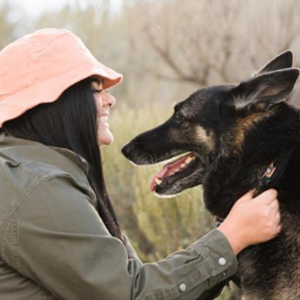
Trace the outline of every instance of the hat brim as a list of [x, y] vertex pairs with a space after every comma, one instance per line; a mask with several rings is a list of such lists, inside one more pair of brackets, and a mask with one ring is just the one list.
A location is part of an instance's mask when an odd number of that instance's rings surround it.
[[17, 93], [7, 97], [0, 102], [0, 129], [4, 122], [15, 118], [21, 115], [28, 110], [42, 103], [48, 103], [56, 101], [65, 90], [74, 84], [82, 80], [91, 76], [98, 76], [103, 79], [103, 88], [108, 89], [119, 84], [122, 80], [123, 76], [109, 68], [98, 62], [95, 62], [78, 67], [56, 77], [43, 81], [38, 82]]

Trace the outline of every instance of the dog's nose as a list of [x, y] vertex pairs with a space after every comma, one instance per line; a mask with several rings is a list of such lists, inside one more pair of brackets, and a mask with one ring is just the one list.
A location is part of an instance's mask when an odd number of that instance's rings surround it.
[[129, 143], [124, 146], [123, 147], [121, 150], [123, 154], [127, 159], [131, 160], [131, 157], [133, 152], [133, 148], [131, 144]]

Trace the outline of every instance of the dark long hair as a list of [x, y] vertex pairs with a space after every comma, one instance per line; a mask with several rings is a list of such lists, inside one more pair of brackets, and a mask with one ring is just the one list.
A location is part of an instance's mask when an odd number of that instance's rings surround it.
[[66, 148], [82, 156], [89, 164], [88, 180], [95, 193], [97, 200], [97, 204], [96, 208], [100, 217], [101, 217], [112, 236], [119, 238], [123, 241], [118, 222], [111, 202], [107, 192], [102, 167], [101, 154], [97, 139], [97, 116], [96, 105], [94, 101], [94, 91], [92, 87], [92, 83], [96, 79], [88, 78], [73, 85], [64, 91], [56, 101], [49, 103], [43, 103], [38, 105], [27, 111], [22, 115], [17, 118], [8, 121], [3, 124], [3, 130], [16, 137], [36, 141], [51, 146]]

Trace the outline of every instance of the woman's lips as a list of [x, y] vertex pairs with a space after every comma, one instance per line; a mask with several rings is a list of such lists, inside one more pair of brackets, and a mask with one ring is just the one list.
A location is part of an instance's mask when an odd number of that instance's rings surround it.
[[98, 121], [101, 122], [108, 122], [108, 116], [100, 116], [102, 117], [98, 118]]
[[97, 123], [100, 124], [102, 125], [100, 126], [104, 126], [108, 128], [109, 127], [108, 118], [108, 114], [104, 114], [102, 115], [98, 118], [97, 119]]

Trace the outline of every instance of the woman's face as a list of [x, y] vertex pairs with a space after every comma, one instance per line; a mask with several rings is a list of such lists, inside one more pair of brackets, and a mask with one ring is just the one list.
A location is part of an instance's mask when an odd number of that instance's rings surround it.
[[111, 132], [110, 132], [108, 120], [109, 116], [109, 110], [115, 105], [116, 101], [114, 97], [105, 91], [103, 89], [103, 85], [102, 81], [96, 82], [98, 81], [93, 81], [92, 86], [95, 91], [94, 95], [97, 112], [98, 135], [98, 142], [99, 146], [106, 145], [110, 145], [113, 141], [113, 136]]

